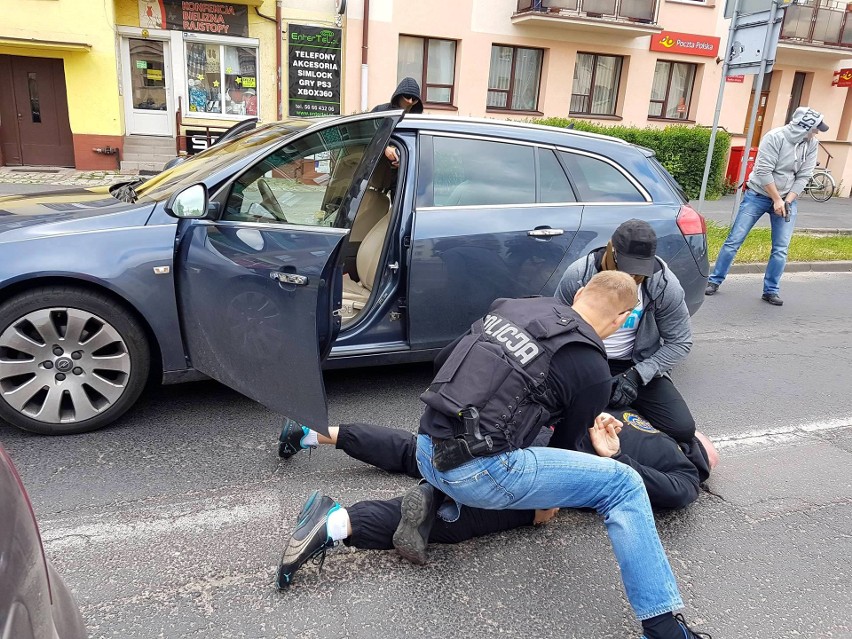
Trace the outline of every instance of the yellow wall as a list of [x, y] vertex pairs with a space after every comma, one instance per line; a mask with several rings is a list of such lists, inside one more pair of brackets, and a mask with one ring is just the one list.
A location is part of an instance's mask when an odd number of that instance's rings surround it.
[[75, 134], [121, 135], [123, 131], [118, 83], [113, 8], [111, 2], [87, 0], [0, 0], [0, 37], [83, 43], [91, 45], [89, 51], [67, 51], [55, 50], [35, 42], [25, 46], [0, 43], [0, 54], [37, 57], [62, 58], [64, 62], [71, 130]]

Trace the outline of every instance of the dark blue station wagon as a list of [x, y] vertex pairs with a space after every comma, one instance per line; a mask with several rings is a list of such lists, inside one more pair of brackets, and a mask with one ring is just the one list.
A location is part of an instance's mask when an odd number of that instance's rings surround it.
[[[25, 430], [55, 434], [81, 432], [106, 426], [133, 405], [151, 375], [169, 384], [208, 375], [277, 411], [323, 431], [328, 421], [321, 367], [352, 367], [428, 360], [484, 313], [494, 298], [552, 294], [569, 263], [604, 244], [619, 223], [634, 216], [651, 222], [658, 235], [658, 252], [682, 281], [692, 313], [701, 305], [708, 264], [704, 219], [690, 207], [680, 188], [649, 151], [612, 138], [527, 124], [387, 112], [321, 120], [294, 120], [267, 125], [212, 148], [142, 183], [0, 199], [0, 418]], [[382, 152], [390, 142], [401, 150], [399, 168], [392, 167]]]

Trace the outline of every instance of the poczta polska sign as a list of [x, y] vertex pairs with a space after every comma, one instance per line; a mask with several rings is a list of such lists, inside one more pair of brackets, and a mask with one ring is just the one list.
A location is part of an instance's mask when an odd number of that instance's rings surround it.
[[288, 33], [289, 53], [289, 116], [302, 116], [340, 115], [340, 83], [342, 60], [342, 33], [340, 29], [323, 28], [290, 24]]

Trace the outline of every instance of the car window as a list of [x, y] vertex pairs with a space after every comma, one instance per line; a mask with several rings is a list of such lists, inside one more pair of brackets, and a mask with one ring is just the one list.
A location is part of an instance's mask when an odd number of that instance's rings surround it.
[[336, 214], [350, 185], [352, 177], [362, 158], [366, 148], [382, 121], [377, 118], [327, 128], [308, 135], [278, 149], [249, 169], [234, 183], [225, 206], [222, 220], [285, 223], [312, 226], [331, 226], [344, 224]]
[[684, 189], [664, 166], [663, 164], [658, 161], [656, 157], [650, 155], [649, 159], [652, 165], [662, 175], [664, 179], [675, 191], [678, 195], [682, 198], [683, 202], [689, 202], [689, 198]]
[[434, 206], [464, 206], [535, 203], [535, 172], [533, 147], [514, 144], [462, 138], [435, 136], [434, 141]]
[[539, 158], [540, 192], [539, 201], [543, 203], [555, 203], [576, 201], [575, 195], [566, 175], [555, 154], [552, 150], [538, 148]]
[[264, 126], [222, 143], [215, 145], [175, 166], [156, 175], [135, 189], [138, 197], [158, 201], [166, 200], [173, 192], [201, 181], [209, 175], [257, 151], [261, 147], [275, 142], [285, 135], [306, 126], [302, 120]]
[[577, 189], [579, 200], [585, 202], [645, 202], [645, 198], [623, 173], [608, 163], [589, 156], [565, 152], [560, 152], [560, 156], [568, 171]]

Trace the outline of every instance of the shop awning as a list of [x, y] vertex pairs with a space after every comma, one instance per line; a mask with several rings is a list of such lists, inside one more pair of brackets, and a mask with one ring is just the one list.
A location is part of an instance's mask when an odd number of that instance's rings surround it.
[[7, 46], [31, 49], [62, 51], [90, 51], [92, 47], [90, 43], [80, 42], [46, 40], [34, 38], [20, 38], [4, 36], [0, 35], [0, 46]]

